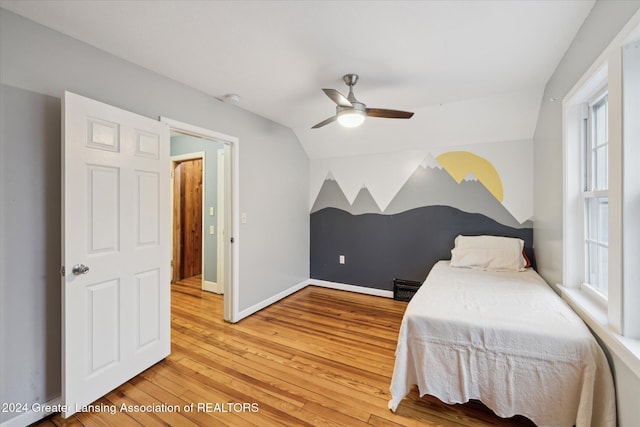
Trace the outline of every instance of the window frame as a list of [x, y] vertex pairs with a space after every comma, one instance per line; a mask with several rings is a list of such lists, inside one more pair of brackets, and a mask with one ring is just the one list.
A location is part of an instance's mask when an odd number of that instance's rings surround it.
[[[640, 12], [639, 10], [563, 98], [562, 105], [563, 149], [563, 180], [562, 281], [556, 288], [560, 295], [580, 316], [612, 353], [636, 375], [640, 377], [640, 266], [636, 259], [640, 249], [640, 226], [637, 201], [640, 196], [640, 170], [637, 166], [637, 160], [640, 156], [640, 122], [628, 119], [640, 115], [640, 98], [632, 95], [640, 89], [640, 28]], [[609, 169], [608, 175], [609, 298], [604, 305], [579, 284], [583, 273], [581, 241], [583, 222], [580, 202], [582, 189], [580, 137], [583, 113], [581, 104], [588, 101], [604, 83], [608, 86]]]

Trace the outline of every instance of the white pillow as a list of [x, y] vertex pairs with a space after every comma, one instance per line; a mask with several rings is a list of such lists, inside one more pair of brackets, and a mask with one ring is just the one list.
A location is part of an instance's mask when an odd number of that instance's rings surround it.
[[458, 235], [455, 240], [455, 247], [451, 252], [452, 256], [450, 266], [455, 267], [468, 268], [492, 271], [524, 271], [526, 262], [522, 255], [524, 246], [524, 240], [517, 238], [513, 238], [493, 236], [468, 236]]

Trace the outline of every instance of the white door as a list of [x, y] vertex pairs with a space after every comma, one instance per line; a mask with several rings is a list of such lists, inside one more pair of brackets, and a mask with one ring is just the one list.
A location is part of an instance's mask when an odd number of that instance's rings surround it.
[[63, 284], [63, 414], [68, 417], [170, 354], [170, 199], [169, 127], [163, 123], [67, 92], [64, 96], [63, 117], [63, 262], [65, 269]]

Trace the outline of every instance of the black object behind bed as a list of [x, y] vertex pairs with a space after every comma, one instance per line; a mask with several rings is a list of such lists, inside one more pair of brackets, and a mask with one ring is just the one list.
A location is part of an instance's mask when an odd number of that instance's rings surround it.
[[[427, 206], [392, 215], [376, 214], [353, 215], [337, 208], [326, 208], [311, 214], [311, 258], [310, 262], [311, 278], [392, 291], [394, 277], [422, 282], [438, 260], [450, 259], [455, 237], [459, 235], [491, 235], [521, 238], [525, 243], [525, 250], [535, 269], [533, 247], [533, 228], [514, 228], [503, 225], [481, 214], [464, 212], [450, 206]], [[339, 264], [339, 255], [345, 255], [345, 264]]]

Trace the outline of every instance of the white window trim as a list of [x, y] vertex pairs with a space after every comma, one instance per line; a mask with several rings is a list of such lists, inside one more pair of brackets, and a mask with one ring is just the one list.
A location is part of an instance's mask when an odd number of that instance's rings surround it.
[[640, 340], [627, 338], [611, 330], [608, 325], [606, 306], [600, 302], [596, 300], [588, 293], [579, 288], [569, 287], [558, 285], [562, 297], [616, 356], [624, 362], [636, 376], [640, 377]]
[[580, 289], [584, 295], [600, 306], [603, 311], [606, 315], [608, 300], [605, 296], [592, 286], [587, 283], [581, 283]]
[[[623, 239], [622, 249], [624, 256], [623, 283], [635, 283], [636, 287], [624, 287], [623, 313], [628, 313], [624, 318], [623, 329], [626, 336], [633, 336], [640, 340], [640, 266], [636, 258], [640, 251], [640, 208], [638, 202], [640, 195], [640, 169], [637, 164], [640, 157], [640, 120], [624, 120], [623, 127], [625, 141], [631, 142], [623, 145], [622, 167], [624, 174], [624, 184], [622, 190], [622, 197], [626, 202], [622, 208], [622, 223], [624, 234], [627, 238]], [[640, 40], [640, 23], [636, 29], [637, 37], [633, 43], [627, 44], [624, 48], [627, 54], [623, 63], [623, 67], [632, 78], [625, 78], [624, 84], [625, 90], [636, 94], [640, 93]], [[628, 117], [640, 117], [640, 96], [627, 96], [623, 101], [623, 106], [625, 113]]]
[[584, 235], [586, 227], [585, 223], [584, 204], [585, 193], [583, 185], [583, 177], [585, 177], [583, 156], [584, 152], [583, 142], [584, 106], [598, 94], [602, 93], [607, 84], [608, 68], [606, 63], [593, 73], [591, 78], [577, 89], [572, 91], [563, 102], [563, 119], [564, 133], [563, 152], [564, 174], [563, 229], [564, 236], [563, 261], [563, 285], [568, 287], [577, 288], [582, 288], [585, 269], [584, 256]]
[[[623, 123], [623, 110], [634, 115], [640, 112], [640, 100], [623, 99], [623, 65], [623, 52], [626, 44], [640, 42], [640, 11], [634, 15], [563, 100], [563, 151], [564, 177], [563, 218], [563, 283], [557, 286], [561, 295], [610, 350], [638, 376], [640, 375], [640, 267], [635, 259], [640, 250], [640, 238], [624, 238], [623, 232], [636, 236], [640, 234], [640, 225], [637, 220], [637, 212], [628, 200], [640, 192], [640, 173], [632, 160], [640, 157], [640, 144], [628, 144], [623, 147], [623, 134], [628, 141], [640, 138], [640, 127], [628, 120]], [[580, 146], [581, 106], [575, 103], [585, 102], [596, 94], [599, 87], [607, 80], [609, 101], [609, 290], [608, 301], [604, 304], [582, 288], [583, 267], [582, 256], [576, 253], [576, 248], [581, 248], [583, 220], [575, 221], [584, 216], [580, 210], [581, 161]], [[640, 81], [636, 81], [634, 87], [640, 87]], [[629, 88], [629, 82], [625, 79], [625, 85]]]

